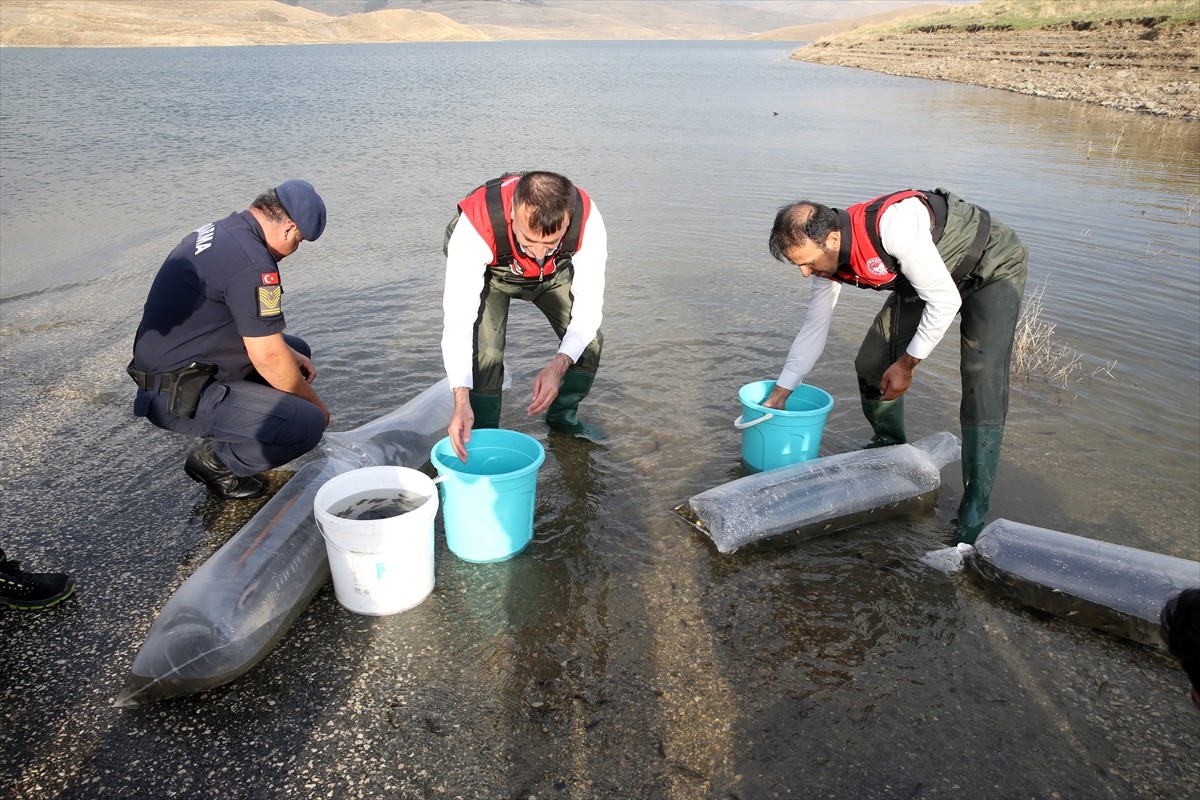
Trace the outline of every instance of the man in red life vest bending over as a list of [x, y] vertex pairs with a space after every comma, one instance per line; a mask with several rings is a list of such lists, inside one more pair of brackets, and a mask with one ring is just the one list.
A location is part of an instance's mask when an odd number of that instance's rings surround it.
[[546, 316], [561, 343], [555, 355], [534, 379], [529, 415], [543, 413], [550, 428], [589, 440], [603, 438], [599, 430], [576, 419], [579, 404], [590, 391], [599, 364], [603, 341], [601, 325], [608, 239], [602, 218], [589, 196], [559, 174], [541, 171], [501, 176], [479, 187], [458, 204], [459, 213], [447, 228], [445, 246], [447, 266], [444, 294], [443, 360], [456, 403], [448, 430], [456, 455], [465, 462], [471, 429], [499, 427], [508, 312], [511, 299], [530, 301]]
[[1010, 228], [991, 218], [988, 212], [944, 190], [896, 192], [841, 210], [806, 201], [783, 207], [776, 216], [768, 245], [776, 259], [794, 264], [813, 285], [805, 321], [795, 339], [775, 388], [763, 405], [779, 410], [822, 353], [841, 285], [846, 284], [891, 292], [863, 340], [855, 362], [863, 411], [874, 431], [873, 446], [906, 443], [902, 399], [912, 382], [914, 368], [930, 354], [960, 311], [962, 464], [964, 488], [957, 519], [959, 540], [972, 544], [985, 523], [997, 467], [1008, 404], [1011, 353], [1026, 277], [1027, 251]]

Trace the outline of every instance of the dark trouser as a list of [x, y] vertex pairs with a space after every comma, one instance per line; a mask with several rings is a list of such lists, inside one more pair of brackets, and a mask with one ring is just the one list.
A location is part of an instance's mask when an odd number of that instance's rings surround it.
[[[962, 433], [962, 469], [964, 488], [957, 515], [959, 541], [973, 544], [985, 523], [989, 508], [991, 491], [997, 472], [1009, 397], [1010, 362], [1026, 277], [1025, 248], [1012, 248], [1012, 258], [997, 264], [985, 261], [986, 273], [961, 283], [960, 368], [962, 383], [960, 418]], [[863, 410], [882, 443], [905, 442], [902, 397], [894, 401], [881, 401], [879, 384], [885, 370], [905, 351], [918, 327], [924, 304], [918, 297], [891, 294], [862, 342], [855, 364], [859, 380]]]
[[[573, 271], [569, 269], [555, 274], [541, 282], [507, 283], [490, 271], [482, 293], [474, 330], [473, 357], [473, 391], [482, 394], [500, 394], [502, 386], [504, 357], [510, 301], [514, 299], [532, 302], [546, 318], [561, 342], [570, 322], [573, 304], [572, 283]], [[571, 369], [593, 376], [599, 368], [603, 337], [599, 330]]]
[[[1026, 272], [1023, 262], [1016, 268], [977, 284], [974, 280], [959, 289], [962, 299], [960, 330], [960, 368], [962, 383], [960, 422], [963, 427], [1003, 427], [1008, 409], [1010, 368], [1013, 341], [1025, 285]], [[883, 374], [906, 350], [918, 327], [925, 303], [915, 295], [906, 296], [893, 292], [888, 298], [863, 340], [855, 361], [861, 397], [868, 401], [878, 400], [881, 393], [879, 387]]]
[[[215, 453], [236, 476], [245, 477], [282, 465], [312, 450], [320, 440], [325, 428], [325, 417], [318, 406], [295, 395], [271, 388], [255, 373], [244, 380], [212, 382], [202, 392], [195, 416], [190, 419], [178, 417], [167, 411], [168, 393], [161, 392], [151, 397], [148, 420], [160, 428], [199, 438], [212, 438]], [[312, 352], [306, 342], [295, 336], [285, 335], [287, 345], [310, 358]]]

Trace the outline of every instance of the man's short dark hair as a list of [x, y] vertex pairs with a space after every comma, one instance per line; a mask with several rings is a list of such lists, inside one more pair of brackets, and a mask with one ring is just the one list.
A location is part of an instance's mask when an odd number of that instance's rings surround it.
[[258, 196], [249, 207], [262, 212], [274, 222], [281, 223], [289, 221], [290, 217], [278, 197], [275, 189], [271, 188]]
[[824, 205], [809, 201], [801, 201], [780, 208], [775, 218], [769, 240], [769, 248], [773, 257], [780, 261], [787, 261], [786, 251], [807, 241], [823, 246], [830, 233], [841, 229], [841, 224], [837, 212]]
[[1170, 653], [1179, 659], [1195, 691], [1200, 692], [1200, 588], [1188, 588], [1173, 596], [1165, 603], [1160, 615], [1160, 633]]
[[522, 205], [528, 208], [530, 213], [529, 222], [535, 233], [542, 235], [551, 235], [561, 229], [565, 220], [573, 205], [576, 191], [571, 181], [565, 177], [556, 173], [541, 171], [531, 171], [523, 174], [516, 186], [513, 200], [514, 206]]

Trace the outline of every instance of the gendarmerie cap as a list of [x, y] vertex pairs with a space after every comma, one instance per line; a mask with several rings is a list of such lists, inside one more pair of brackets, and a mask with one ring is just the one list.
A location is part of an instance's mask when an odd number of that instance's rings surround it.
[[320, 237], [326, 225], [326, 209], [323, 201], [311, 184], [303, 180], [291, 179], [275, 187], [276, 196], [306, 241], [314, 241]]

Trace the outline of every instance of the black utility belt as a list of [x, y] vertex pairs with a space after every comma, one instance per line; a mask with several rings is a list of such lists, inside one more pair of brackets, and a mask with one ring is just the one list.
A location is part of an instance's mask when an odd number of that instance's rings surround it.
[[127, 366], [127, 372], [133, 379], [141, 391], [155, 393], [168, 392], [168, 411], [178, 417], [187, 418], [194, 417], [201, 393], [218, 370], [216, 365], [196, 362], [172, 371], [163, 373], [149, 373], [134, 369], [132, 362]]

